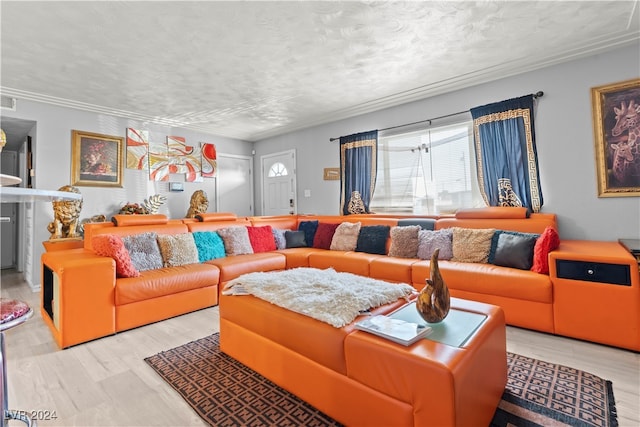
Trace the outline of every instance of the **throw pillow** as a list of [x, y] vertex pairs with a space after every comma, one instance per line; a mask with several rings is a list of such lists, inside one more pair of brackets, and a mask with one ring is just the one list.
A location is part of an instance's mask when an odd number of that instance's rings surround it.
[[418, 225], [412, 225], [408, 226], [395, 226], [390, 229], [391, 245], [389, 251], [389, 256], [404, 258], [416, 258], [418, 249], [418, 238], [421, 227]]
[[313, 247], [316, 248], [325, 249], [329, 250], [331, 245], [332, 240], [336, 230], [339, 224], [332, 224], [319, 222], [317, 228], [313, 242]]
[[361, 226], [360, 222], [353, 223], [347, 222], [343, 222], [337, 227], [333, 236], [329, 250], [353, 251], [356, 249], [358, 237]]
[[509, 231], [497, 230], [492, 238], [491, 246], [487, 263], [508, 267], [526, 270], [532, 269], [534, 246], [539, 235], [531, 233], [524, 233]]
[[312, 246], [314, 241], [315, 233], [316, 233], [319, 222], [318, 220], [312, 220], [310, 221], [301, 221], [298, 226], [298, 230], [305, 232], [305, 240], [308, 246]]
[[226, 255], [234, 255], [251, 254], [253, 251], [246, 226], [230, 226], [217, 230], [224, 243]]
[[272, 228], [272, 231], [276, 245], [276, 249], [280, 250], [286, 248], [286, 245], [285, 232], [289, 230], [282, 229]]
[[140, 275], [139, 271], [135, 267], [132, 262], [131, 258], [120, 236], [109, 234], [101, 234], [92, 237], [92, 246], [96, 254], [114, 259], [116, 267], [116, 273], [117, 277], [136, 277]]
[[457, 227], [453, 227], [452, 249], [453, 255], [452, 260], [458, 262], [481, 263], [487, 263], [493, 235], [496, 229], [474, 229]]
[[557, 230], [551, 226], [547, 226], [534, 245], [534, 251], [532, 271], [543, 274], [548, 274], [549, 272], [548, 256], [550, 252], [558, 248], [560, 244], [560, 239]]
[[162, 234], [157, 236], [158, 243], [165, 267], [172, 267], [190, 264], [194, 264], [199, 262], [199, 257], [197, 248], [192, 233], [182, 233], [174, 235]]
[[451, 228], [446, 228], [434, 231], [421, 229], [418, 235], [418, 246], [417, 257], [421, 259], [430, 260], [435, 250], [440, 249], [438, 256], [438, 260], [449, 260], [453, 257], [452, 240], [453, 232]]
[[276, 244], [273, 235], [272, 227], [268, 225], [263, 226], [246, 226], [248, 233], [250, 242], [254, 253], [273, 251], [276, 250]]
[[356, 251], [361, 252], [384, 255], [386, 254], [386, 245], [390, 230], [390, 227], [385, 225], [374, 225], [372, 226], [362, 226], [357, 240]]
[[122, 239], [124, 245], [129, 253], [132, 263], [139, 272], [155, 269], [163, 268], [163, 261], [157, 241], [157, 233], [153, 232], [146, 232], [134, 235], [123, 236]]
[[286, 248], [308, 247], [305, 239], [305, 235], [304, 231], [293, 231], [287, 230], [285, 232]]
[[198, 252], [198, 258], [199, 262], [203, 262], [219, 258], [225, 257], [226, 255], [223, 240], [216, 231], [205, 231], [203, 232], [192, 232], [193, 236]]

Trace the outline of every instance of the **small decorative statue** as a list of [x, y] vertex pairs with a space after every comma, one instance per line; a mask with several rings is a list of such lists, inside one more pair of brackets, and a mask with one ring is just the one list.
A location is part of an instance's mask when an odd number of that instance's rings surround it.
[[145, 207], [149, 214], [157, 214], [160, 207], [165, 202], [167, 198], [160, 194], [156, 194], [149, 197], [149, 199], [145, 199], [143, 205]]
[[439, 249], [435, 249], [430, 262], [430, 279], [426, 279], [426, 285], [422, 290], [417, 298], [416, 305], [417, 310], [423, 319], [430, 323], [437, 323], [443, 320], [448, 314], [450, 307], [450, 293], [440, 273], [438, 262]]
[[208, 206], [208, 199], [206, 193], [202, 190], [197, 190], [192, 194], [189, 208], [186, 215], [186, 218], [194, 218], [198, 214], [202, 213], [206, 213]]
[[[78, 200], [52, 201], [54, 214], [54, 218], [53, 222], [49, 223], [47, 229], [51, 233], [50, 240], [64, 238], [73, 238], [80, 237], [78, 230], [80, 213], [82, 209], [82, 199]], [[68, 185], [58, 188], [58, 191], [71, 192], [80, 194], [78, 188]]]
[[84, 236], [84, 228], [85, 224], [90, 223], [94, 223], [105, 222], [107, 221], [106, 216], [102, 214], [98, 214], [93, 216], [89, 218], [83, 218], [80, 222], [77, 229], [78, 233], [82, 236]]
[[348, 205], [348, 210], [349, 214], [361, 214], [366, 213], [366, 208], [365, 210], [364, 202], [359, 191], [353, 191]]

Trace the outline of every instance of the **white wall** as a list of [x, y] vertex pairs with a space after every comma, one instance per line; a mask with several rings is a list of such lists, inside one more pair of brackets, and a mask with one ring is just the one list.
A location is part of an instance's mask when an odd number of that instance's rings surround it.
[[[542, 212], [557, 213], [561, 239], [615, 240], [621, 237], [640, 238], [640, 197], [598, 198], [597, 182], [590, 88], [639, 77], [640, 73], [640, 43], [632, 46], [472, 87], [408, 104], [256, 142], [256, 160], [262, 155], [293, 148], [297, 150], [298, 191], [297, 192], [299, 213], [338, 214], [340, 181], [323, 181], [323, 167], [339, 167], [339, 142], [329, 142], [329, 138], [370, 130], [395, 126], [467, 110], [473, 107], [541, 91], [545, 94], [538, 102], [535, 120], [538, 156], [544, 202]], [[304, 198], [304, 189], [311, 189], [311, 198]], [[261, 208], [261, 195], [257, 193], [256, 207]], [[256, 188], [260, 188], [260, 174], [256, 173]]]
[[[126, 137], [126, 128], [149, 129], [150, 140], [165, 141], [168, 135], [185, 137], [187, 144], [196, 144], [200, 142], [215, 143], [218, 153], [245, 155], [251, 155], [253, 143], [213, 135], [209, 135], [185, 129], [142, 123], [137, 121], [30, 101], [18, 100], [16, 111], [2, 111], [3, 115], [37, 122], [36, 131], [33, 136], [35, 177], [33, 183], [34, 188], [49, 190], [54, 190], [71, 183], [71, 131], [75, 130]], [[103, 214], [110, 218], [126, 203], [140, 203], [153, 194], [162, 194], [168, 197], [160, 212], [174, 218], [181, 218], [185, 216], [192, 193], [199, 189], [204, 189], [209, 198], [209, 211], [215, 211], [215, 179], [205, 179], [203, 183], [184, 183], [184, 192], [168, 192], [168, 182], [152, 182], [148, 180], [148, 174], [143, 171], [125, 169], [122, 188], [78, 186], [83, 198], [82, 218], [86, 218], [99, 214]], [[53, 210], [50, 202], [35, 202], [34, 207], [32, 266], [25, 265], [25, 275], [28, 279], [31, 271], [33, 283], [29, 283], [34, 288], [40, 283], [40, 257], [43, 251], [41, 242], [49, 239], [50, 234], [47, 230], [48, 223], [53, 220]], [[183, 175], [171, 175], [171, 181], [184, 181]]]

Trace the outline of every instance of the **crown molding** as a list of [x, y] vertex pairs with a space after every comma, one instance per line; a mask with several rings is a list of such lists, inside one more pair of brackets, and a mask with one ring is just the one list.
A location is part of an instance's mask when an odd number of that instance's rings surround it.
[[640, 43], [640, 30], [616, 33], [593, 40], [580, 46], [568, 49], [561, 53], [533, 60], [526, 58], [478, 70], [384, 97], [375, 99], [347, 108], [319, 115], [315, 117], [265, 131], [255, 132], [225, 128], [199, 123], [194, 123], [163, 117], [152, 116], [138, 112], [116, 109], [96, 104], [92, 104], [8, 87], [0, 86], [0, 93], [5, 96], [100, 114], [104, 114], [149, 123], [192, 130], [223, 137], [255, 142], [280, 135], [393, 107], [511, 76], [528, 72], [630, 45]]

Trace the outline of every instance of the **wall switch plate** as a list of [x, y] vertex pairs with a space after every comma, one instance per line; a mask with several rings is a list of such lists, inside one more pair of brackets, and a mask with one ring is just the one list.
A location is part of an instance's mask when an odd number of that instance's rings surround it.
[[311, 197], [311, 191], [309, 189], [305, 189], [304, 192], [304, 197], [308, 198]]

